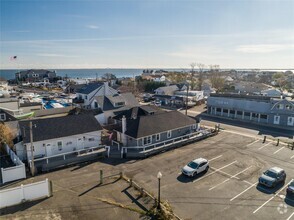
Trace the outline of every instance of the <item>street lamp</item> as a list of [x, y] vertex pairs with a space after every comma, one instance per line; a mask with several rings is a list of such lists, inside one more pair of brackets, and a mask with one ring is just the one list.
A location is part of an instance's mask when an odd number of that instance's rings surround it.
[[159, 171], [157, 175], [158, 181], [158, 200], [157, 209], [160, 209], [160, 181], [162, 177], [162, 173]]

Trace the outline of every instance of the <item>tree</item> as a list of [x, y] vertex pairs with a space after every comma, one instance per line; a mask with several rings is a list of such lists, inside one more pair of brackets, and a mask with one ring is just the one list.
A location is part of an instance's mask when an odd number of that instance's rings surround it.
[[11, 148], [13, 145], [13, 137], [11, 129], [4, 124], [2, 123], [0, 123], [0, 144], [2, 144], [7, 143]]
[[217, 90], [221, 90], [224, 86], [224, 80], [221, 75], [220, 70], [220, 69], [219, 65], [209, 65], [210, 69], [210, 81], [212, 85], [212, 87], [216, 89]]
[[197, 63], [197, 66], [199, 70], [199, 74], [197, 86], [199, 91], [203, 90], [202, 89], [203, 79], [203, 71], [205, 67], [205, 64], [199, 63]]
[[196, 84], [195, 81], [194, 74], [195, 76], [195, 72], [194, 69], [195, 71], [195, 66], [198, 65], [194, 62], [190, 64], [191, 70], [191, 77], [190, 81], [191, 81], [190, 85], [192, 90], [193, 90]]

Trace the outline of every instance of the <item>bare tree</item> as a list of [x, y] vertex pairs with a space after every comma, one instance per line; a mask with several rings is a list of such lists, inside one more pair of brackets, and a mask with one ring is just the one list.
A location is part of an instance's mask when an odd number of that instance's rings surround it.
[[197, 63], [197, 66], [199, 70], [199, 74], [197, 86], [199, 91], [203, 90], [202, 89], [203, 79], [203, 73], [205, 66], [205, 64], [199, 63]]
[[190, 77], [191, 85], [191, 89], [194, 89], [195, 85], [195, 77], [194, 79], [195, 73], [195, 66], [198, 65], [194, 62], [190, 64], [191, 70], [191, 79]]
[[12, 132], [9, 127], [7, 127], [4, 123], [0, 123], [0, 144], [4, 144], [4, 143], [8, 144], [11, 148], [13, 145], [13, 139]]
[[217, 90], [219, 90], [223, 88], [224, 86], [224, 80], [221, 75], [220, 68], [220, 66], [218, 65], [209, 65], [210, 69], [210, 81], [212, 85], [212, 87], [213, 87]]

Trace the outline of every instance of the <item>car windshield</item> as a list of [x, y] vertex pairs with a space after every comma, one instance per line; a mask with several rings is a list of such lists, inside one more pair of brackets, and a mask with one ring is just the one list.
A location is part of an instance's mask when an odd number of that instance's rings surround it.
[[187, 165], [190, 167], [194, 169], [196, 169], [198, 166], [198, 164], [192, 161]]
[[268, 169], [265, 173], [265, 175], [270, 177], [275, 178], [277, 177], [277, 174], [269, 170]]

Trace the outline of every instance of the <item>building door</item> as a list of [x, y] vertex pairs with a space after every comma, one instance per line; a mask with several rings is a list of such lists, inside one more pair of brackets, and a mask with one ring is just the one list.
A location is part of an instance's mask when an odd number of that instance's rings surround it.
[[280, 124], [280, 116], [274, 116], [274, 124]]
[[78, 138], [77, 141], [77, 149], [83, 149], [84, 147], [84, 142], [83, 138]]
[[52, 156], [52, 148], [51, 143], [47, 143], [45, 146], [46, 157]]
[[294, 124], [294, 117], [288, 117], [287, 125], [289, 126], [293, 126]]

